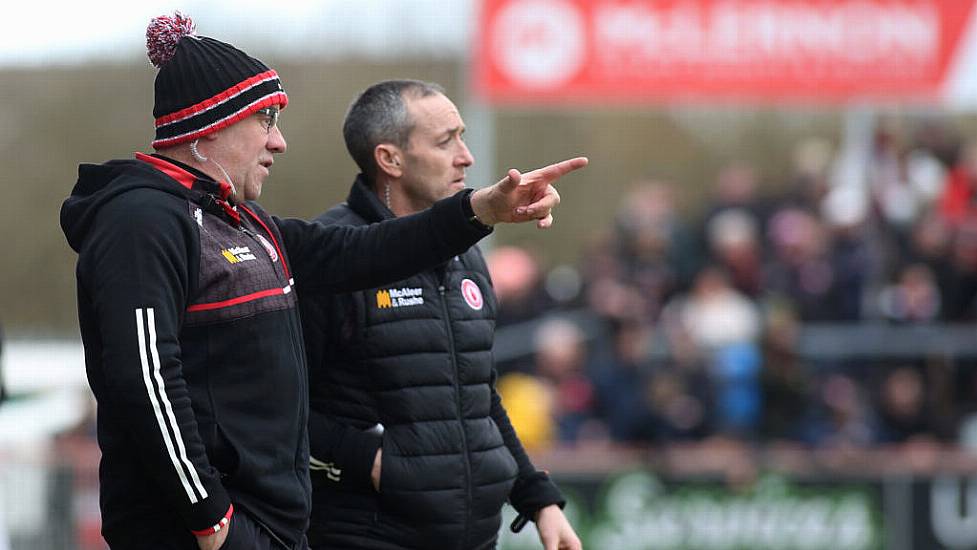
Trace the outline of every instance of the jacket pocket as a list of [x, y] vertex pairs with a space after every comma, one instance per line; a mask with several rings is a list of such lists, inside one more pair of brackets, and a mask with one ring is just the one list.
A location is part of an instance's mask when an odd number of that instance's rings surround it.
[[374, 489], [372, 482], [372, 467], [371, 472], [370, 488], [376, 492], [382, 494], [387, 483], [389, 472], [389, 462], [390, 456], [387, 451], [393, 451], [392, 447], [387, 448], [389, 439], [381, 436], [381, 444], [380, 448], [381, 452], [381, 467], [379, 479], [379, 487]]
[[205, 423], [200, 425], [200, 431], [210, 463], [219, 471], [222, 480], [231, 480], [238, 470], [240, 465], [240, 455], [217, 423]]
[[[379, 498], [380, 511], [386, 522], [395, 522], [416, 529], [432, 525], [461, 525], [468, 511], [469, 505], [466, 496], [469, 490], [466, 484], [462, 458], [456, 455], [431, 457], [399, 456], [385, 450], [383, 455]], [[444, 466], [432, 462], [445, 462]]]

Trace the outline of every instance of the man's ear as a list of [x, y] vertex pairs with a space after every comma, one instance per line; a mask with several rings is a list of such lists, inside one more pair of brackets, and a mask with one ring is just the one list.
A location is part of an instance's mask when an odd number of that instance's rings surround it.
[[378, 171], [392, 178], [397, 178], [401, 177], [403, 173], [402, 160], [402, 153], [398, 146], [388, 144], [378, 144], [374, 150], [374, 158], [378, 168]]

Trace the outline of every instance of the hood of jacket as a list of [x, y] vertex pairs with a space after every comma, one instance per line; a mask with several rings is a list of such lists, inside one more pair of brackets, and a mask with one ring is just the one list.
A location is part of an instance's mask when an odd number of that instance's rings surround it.
[[[101, 207], [117, 197], [135, 189], [150, 188], [182, 197], [190, 197], [189, 190], [197, 180], [210, 180], [199, 171], [170, 159], [139, 154], [137, 159], [112, 160], [102, 164], [80, 164], [77, 181], [69, 197], [63, 202], [60, 213], [60, 223], [68, 243], [75, 252], [80, 251]], [[172, 167], [166, 174], [150, 162], [161, 163]]]

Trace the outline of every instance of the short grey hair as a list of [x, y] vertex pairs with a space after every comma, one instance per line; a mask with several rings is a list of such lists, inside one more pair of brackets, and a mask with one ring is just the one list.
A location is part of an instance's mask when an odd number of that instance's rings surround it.
[[405, 99], [417, 99], [437, 94], [445, 95], [444, 88], [435, 83], [412, 80], [387, 80], [372, 85], [359, 95], [352, 103], [346, 114], [343, 126], [343, 134], [348, 151], [362, 172], [371, 179], [376, 179], [377, 169], [373, 152], [377, 145], [387, 143], [406, 149], [410, 134], [414, 127], [414, 121], [410, 120]]

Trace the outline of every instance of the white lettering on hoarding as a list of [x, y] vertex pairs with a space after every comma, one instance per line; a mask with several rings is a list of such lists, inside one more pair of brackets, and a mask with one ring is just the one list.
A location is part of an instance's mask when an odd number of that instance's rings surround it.
[[672, 74], [676, 70], [701, 70], [743, 77], [756, 73], [775, 74], [790, 68], [792, 78], [804, 76], [812, 67], [833, 72], [858, 71], [904, 74], [908, 71], [931, 70], [937, 66], [941, 31], [939, 14], [930, 2], [891, 4], [865, 2], [819, 5], [785, 5], [775, 2], [717, 2], [713, 9], [703, 10], [698, 3], [681, 2], [668, 9], [652, 2], [601, 3], [595, 7], [593, 22], [594, 51], [602, 71], [609, 74], [617, 72], [624, 76], [652, 71]]
[[950, 98], [958, 105], [973, 105], [977, 83], [977, 0], [486, 0], [475, 70], [477, 87], [489, 98], [506, 102], [549, 99], [559, 102], [699, 101], [703, 100], [836, 102], [884, 100], [927, 101]]
[[690, 487], [676, 492], [665, 491], [655, 477], [641, 471], [620, 477], [609, 485], [604, 497], [605, 519], [591, 530], [588, 543], [595, 548], [636, 549], [701, 548], [706, 549], [735, 548], [831, 548], [841, 550], [866, 550], [877, 547], [878, 535], [871, 499], [859, 490], [807, 490], [772, 478], [760, 481], [755, 490], [734, 495]]
[[942, 477], [934, 480], [931, 487], [930, 510], [932, 526], [935, 538], [948, 548], [972, 548], [977, 545], [977, 480], [971, 479], [962, 482], [966, 486], [965, 495], [965, 504], [962, 511], [960, 504], [961, 483], [958, 479], [947, 477]]

